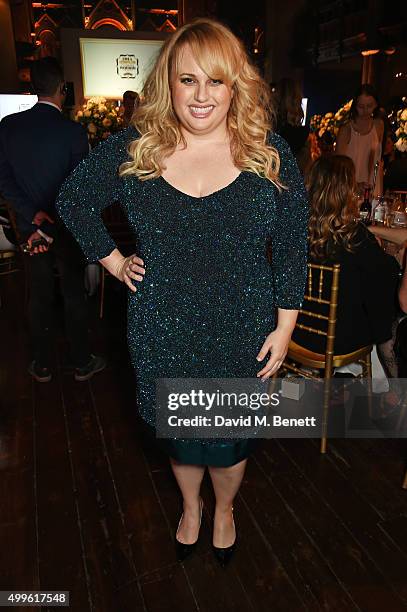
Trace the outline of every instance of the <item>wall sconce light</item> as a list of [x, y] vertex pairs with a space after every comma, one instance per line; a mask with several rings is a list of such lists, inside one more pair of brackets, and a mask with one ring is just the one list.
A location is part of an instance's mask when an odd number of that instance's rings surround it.
[[379, 53], [380, 51], [380, 49], [371, 49], [367, 50], [363, 50], [361, 53], [363, 57], [374, 55]]
[[255, 27], [254, 30], [253, 54], [257, 54], [260, 52], [260, 48], [261, 40], [263, 36], [264, 32], [263, 31], [260, 27]]

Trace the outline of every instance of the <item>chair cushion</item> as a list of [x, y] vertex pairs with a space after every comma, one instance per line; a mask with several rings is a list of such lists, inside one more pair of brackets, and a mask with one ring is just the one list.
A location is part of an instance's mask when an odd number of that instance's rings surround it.
[[[304, 365], [312, 366], [321, 369], [325, 367], [325, 354], [316, 353], [302, 346], [291, 340], [288, 349], [287, 357]], [[351, 353], [344, 355], [334, 355], [333, 360], [333, 367], [341, 367], [357, 361], [365, 356], [372, 351], [373, 347], [372, 345], [367, 345]]]

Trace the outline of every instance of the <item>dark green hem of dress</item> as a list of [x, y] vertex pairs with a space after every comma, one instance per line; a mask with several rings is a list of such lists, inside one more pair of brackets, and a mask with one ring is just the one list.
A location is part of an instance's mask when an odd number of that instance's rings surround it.
[[224, 444], [216, 440], [212, 443], [207, 440], [179, 440], [167, 438], [157, 438], [153, 427], [144, 422], [147, 433], [155, 442], [162, 451], [178, 462], [187, 465], [201, 465], [217, 467], [230, 467], [245, 459], [257, 448], [262, 440], [257, 438], [241, 439], [237, 440], [232, 443]]

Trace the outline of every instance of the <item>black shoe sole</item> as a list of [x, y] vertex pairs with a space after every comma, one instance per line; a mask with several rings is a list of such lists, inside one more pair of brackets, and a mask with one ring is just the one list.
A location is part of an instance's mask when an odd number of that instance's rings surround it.
[[40, 383], [47, 383], [51, 381], [52, 379], [52, 375], [50, 374], [46, 376], [40, 376], [37, 374], [29, 366], [28, 371], [28, 372], [33, 379]]
[[235, 523], [234, 522], [235, 530], [235, 539], [232, 545], [225, 548], [215, 547], [212, 542], [212, 548], [214, 555], [218, 562], [221, 567], [225, 568], [229, 563], [234, 555], [237, 545], [237, 532]]
[[50, 375], [46, 377], [40, 377], [30, 372], [30, 374], [35, 381], [41, 383], [47, 383], [51, 381], [52, 379], [52, 375]]
[[[198, 537], [194, 543], [190, 544], [185, 544], [180, 542], [175, 535], [175, 539], [176, 553], [177, 561], [182, 562], [192, 554], [196, 549], [199, 538], [199, 532]], [[202, 497], [200, 500], [200, 517], [199, 530], [201, 527], [202, 520], [203, 502]], [[179, 528], [182, 518], [183, 514], [182, 514], [179, 522], [178, 527]], [[177, 533], [179, 532], [177, 528]]]
[[184, 544], [176, 540], [176, 554], [177, 560], [178, 562], [182, 562], [190, 556], [196, 549], [197, 542], [196, 542], [192, 544]]
[[237, 547], [237, 536], [235, 540], [231, 546], [225, 548], [221, 548], [215, 547], [212, 543], [212, 548], [214, 555], [221, 567], [226, 567], [229, 563], [234, 555]]
[[82, 375], [75, 373], [74, 377], [76, 381], [81, 382], [87, 381], [91, 378], [97, 373], [102, 371], [106, 368], [106, 364], [104, 364], [104, 365], [88, 373], [89, 374]]

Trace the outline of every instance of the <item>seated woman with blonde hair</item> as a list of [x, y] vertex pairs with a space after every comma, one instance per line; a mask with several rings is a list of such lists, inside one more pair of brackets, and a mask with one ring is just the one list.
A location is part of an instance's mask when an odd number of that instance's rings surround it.
[[[334, 351], [335, 355], [347, 354], [367, 345], [381, 343], [391, 338], [393, 321], [395, 316], [395, 305], [398, 274], [398, 266], [394, 258], [384, 253], [374, 236], [356, 219], [358, 214], [355, 193], [356, 184], [354, 164], [350, 158], [340, 155], [328, 157], [321, 157], [314, 162], [308, 175], [307, 182], [311, 211], [309, 223], [309, 260], [314, 263], [323, 264], [340, 263], [339, 296]], [[325, 337], [308, 333], [297, 328], [293, 335], [293, 340], [313, 351], [320, 353], [325, 353]], [[302, 323], [315, 326], [307, 316], [301, 314], [298, 320]], [[329, 298], [329, 292], [324, 296]]]

